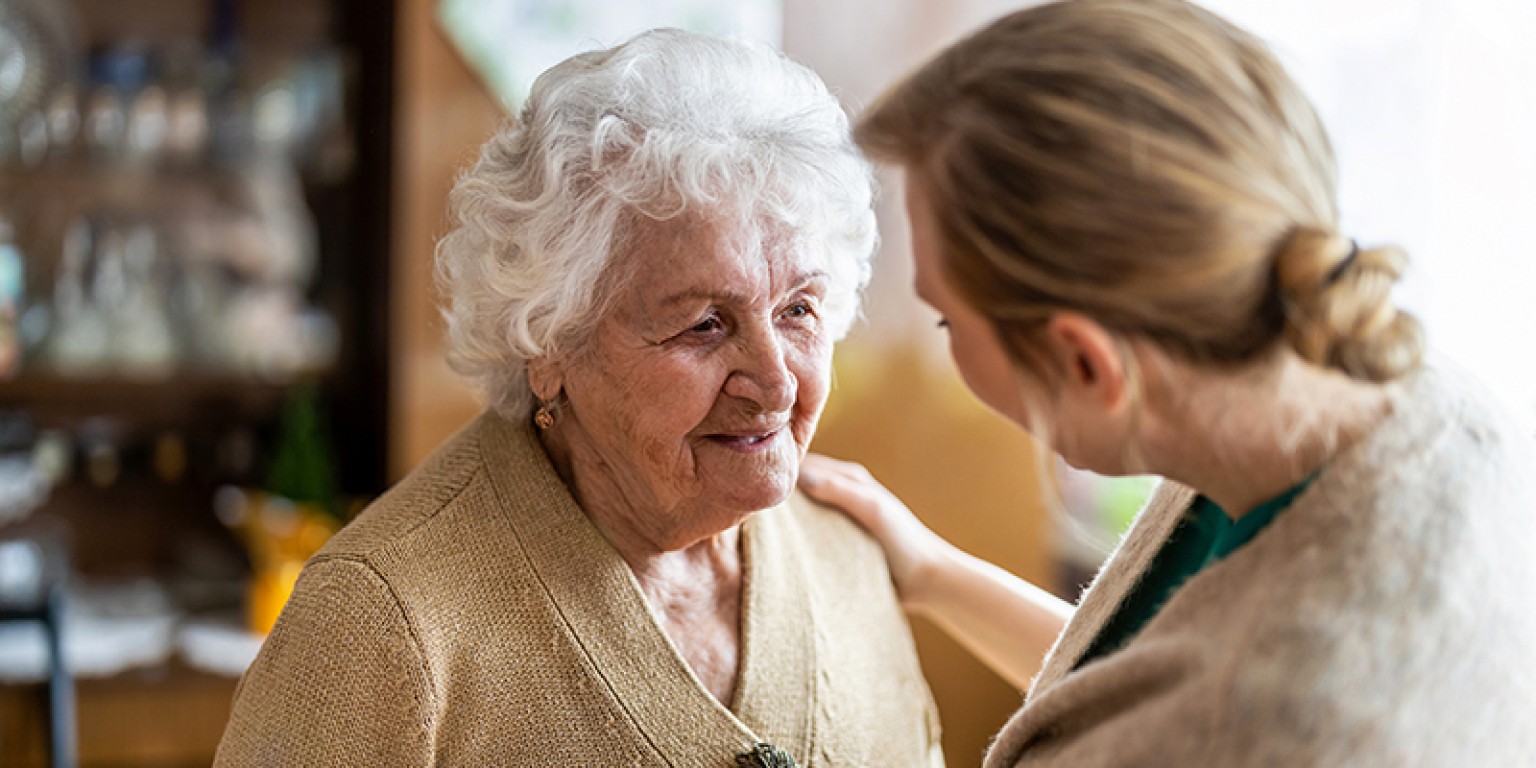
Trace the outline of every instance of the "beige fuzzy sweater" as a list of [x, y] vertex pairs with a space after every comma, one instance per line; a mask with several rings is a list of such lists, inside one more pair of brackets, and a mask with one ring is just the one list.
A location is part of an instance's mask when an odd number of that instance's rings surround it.
[[845, 517], [797, 498], [744, 523], [743, 646], [735, 702], [723, 707], [702, 686], [656, 621], [626, 564], [575, 504], [529, 429], [487, 413], [334, 538], [305, 568], [292, 598], [242, 683], [215, 763], [220, 766], [614, 766], [735, 767], [737, 755], [765, 740], [789, 753], [800, 766], [941, 766], [936, 714], [878, 546]]
[[1127, 647], [1075, 670], [1074, 666], [1195, 497], [1191, 490], [1163, 485], [1095, 580], [1033, 685], [1025, 706], [1003, 730], [986, 760], [987, 767], [1284, 766], [1495, 768], [1536, 765], [1536, 463], [1528, 436], [1513, 427], [1475, 386], [1440, 362], [1399, 386], [1394, 414], [1369, 437], [1332, 461], [1299, 498], [1250, 544], [1189, 580]]

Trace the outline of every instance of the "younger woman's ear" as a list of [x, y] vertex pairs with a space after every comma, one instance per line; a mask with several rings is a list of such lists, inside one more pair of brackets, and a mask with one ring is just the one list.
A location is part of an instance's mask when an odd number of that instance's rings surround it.
[[549, 357], [541, 356], [528, 362], [526, 368], [527, 376], [530, 388], [535, 398], [541, 402], [551, 402], [557, 397], [563, 386], [563, 370], [553, 361]]
[[1127, 386], [1124, 363], [1116, 337], [1094, 320], [1077, 313], [1061, 312], [1052, 316], [1045, 329], [1045, 336], [1050, 351], [1064, 375], [1063, 386], [1084, 395], [1108, 411], [1119, 410], [1127, 401]]

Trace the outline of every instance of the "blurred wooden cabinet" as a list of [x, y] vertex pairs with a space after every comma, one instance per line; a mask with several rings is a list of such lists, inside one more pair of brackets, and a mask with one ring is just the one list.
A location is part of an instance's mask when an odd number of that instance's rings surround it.
[[[62, 438], [66, 478], [22, 526], [49, 520], [68, 529], [77, 574], [86, 579], [150, 578], [166, 585], [186, 614], [239, 612], [246, 554], [214, 513], [214, 489], [223, 484], [261, 487], [271, 478], [282, 416], [298, 391], [315, 392], [328, 439], [327, 480], [344, 497], [372, 497], [388, 486], [392, 372], [392, 243], [397, 32], [394, 0], [0, 0], [0, 12], [33, 13], [59, 34], [40, 48], [43, 96], [0, 130], [0, 239], [20, 249], [34, 322], [18, 367], [0, 349], [0, 414]], [[192, 670], [174, 657], [167, 663], [77, 683], [79, 755], [82, 766], [188, 766], [210, 764], [236, 679]], [[0, 684], [0, 766], [44, 765], [39, 687]], [[69, 314], [92, 301], [90, 323], [69, 330]]]
[[[178, 664], [132, 671], [112, 678], [80, 681], [77, 686], [80, 728], [77, 751], [80, 766], [110, 768], [205, 768], [211, 763], [214, 749], [226, 723], [236, 680], [192, 670]], [[47, 767], [48, 755], [38, 734], [46, 728], [39, 690], [11, 687], [0, 690], [0, 754], [8, 768]]]

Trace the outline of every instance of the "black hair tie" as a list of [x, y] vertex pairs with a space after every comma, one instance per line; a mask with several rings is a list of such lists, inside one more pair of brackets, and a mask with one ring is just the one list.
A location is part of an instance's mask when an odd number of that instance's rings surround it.
[[1351, 249], [1347, 256], [1336, 265], [1330, 272], [1327, 278], [1327, 283], [1332, 284], [1338, 282], [1351, 267], [1357, 259], [1361, 250], [1357, 242], [1351, 239]]

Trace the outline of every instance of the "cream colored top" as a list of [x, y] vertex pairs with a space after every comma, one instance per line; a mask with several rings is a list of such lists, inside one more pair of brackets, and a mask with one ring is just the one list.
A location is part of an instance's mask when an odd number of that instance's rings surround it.
[[1294, 766], [1350, 768], [1536, 766], [1536, 455], [1531, 442], [1475, 384], [1439, 361], [1398, 388], [1394, 413], [1367, 438], [1336, 457], [1278, 519], [1248, 545], [1189, 579], [1125, 648], [1077, 668], [1083, 654], [1195, 498], [1194, 491], [1171, 484], [1162, 486], [1088, 590], [1032, 687], [1027, 703], [1003, 730], [986, 760], [987, 768], [1249, 767]]
[[216, 766], [618, 766], [735, 767], [737, 755], [766, 740], [791, 754], [799, 766], [942, 766], [936, 714], [878, 546], [846, 518], [797, 496], [778, 508], [756, 514], [743, 525], [743, 631], [736, 699], [724, 707], [703, 687], [654, 618], [628, 566], [575, 504], [528, 427], [485, 413], [343, 530], [307, 565], [283, 614], [240, 686]]

